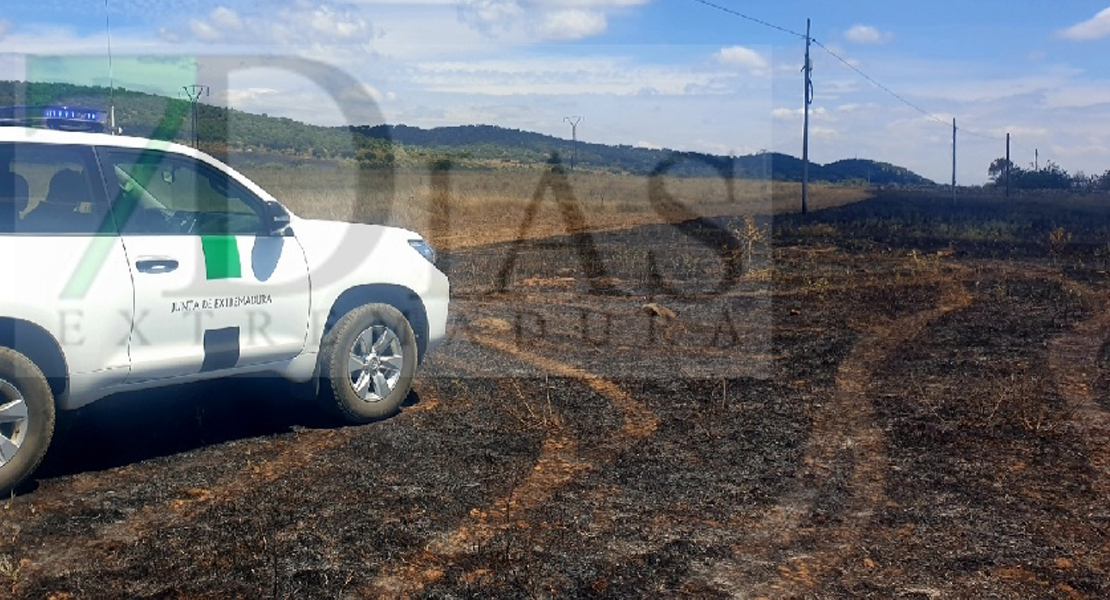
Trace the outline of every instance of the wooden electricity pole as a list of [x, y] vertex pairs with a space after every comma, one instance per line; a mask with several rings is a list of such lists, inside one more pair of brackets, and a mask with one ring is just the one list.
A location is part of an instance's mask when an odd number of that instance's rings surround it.
[[1008, 200], [1010, 196], [1010, 175], [1011, 171], [1010, 152], [1010, 134], [1006, 133], [1006, 155], [1004, 169], [1005, 167], [1005, 196]]
[[809, 165], [808, 146], [809, 112], [809, 107], [812, 102], [812, 65], [810, 57], [810, 46], [811, 42], [810, 29], [810, 20], [807, 17], [805, 59], [803, 70], [804, 74], [804, 99], [803, 148], [803, 172], [802, 189], [801, 210], [802, 214], [807, 214], [808, 169]]
[[957, 140], [957, 130], [956, 119], [953, 117], [952, 126], [952, 198], [954, 203], [956, 200], [956, 186], [957, 178], [956, 180]]

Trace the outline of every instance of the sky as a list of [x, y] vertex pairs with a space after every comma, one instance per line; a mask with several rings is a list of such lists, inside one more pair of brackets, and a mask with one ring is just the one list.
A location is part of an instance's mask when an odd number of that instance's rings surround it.
[[956, 176], [960, 184], [985, 183], [990, 160], [1005, 155], [1005, 134], [1011, 134], [1011, 158], [1018, 167], [1055, 163], [1072, 173], [1103, 174], [1110, 165], [1110, 0], [1025, 3], [1006, 1], [777, 0], [773, 2], [728, 0], [330, 0], [0, 0], [0, 78], [108, 85], [183, 97], [183, 85], [204, 84], [211, 92], [202, 101], [324, 125], [391, 123], [425, 127], [486, 123], [570, 138], [574, 119], [582, 141], [740, 155], [769, 150], [802, 156], [803, 84], [806, 18], [812, 23], [813, 100], [810, 109], [810, 158], [822, 164], [845, 158], [866, 158], [898, 164], [941, 183], [952, 178], [952, 119], [958, 124]]

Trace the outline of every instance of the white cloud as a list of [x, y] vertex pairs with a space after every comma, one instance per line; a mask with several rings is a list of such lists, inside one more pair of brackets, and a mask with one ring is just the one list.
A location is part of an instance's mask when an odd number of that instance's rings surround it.
[[645, 64], [630, 59], [600, 55], [592, 57], [505, 58], [461, 61], [426, 61], [415, 64], [410, 79], [424, 89], [437, 92], [507, 96], [541, 94], [564, 95], [579, 94], [651, 97], [656, 96], [693, 96], [731, 93], [730, 81], [734, 76], [716, 71]]
[[839, 133], [836, 129], [829, 127], [811, 126], [809, 132], [811, 137], [823, 140], [831, 140], [838, 137]]
[[608, 16], [612, 12], [647, 3], [651, 0], [462, 0], [458, 6], [458, 14], [461, 21], [488, 36], [495, 37], [524, 35], [528, 38], [555, 41], [576, 40], [598, 35], [608, 30]]
[[1092, 18], [1072, 26], [1062, 31], [1061, 34], [1065, 38], [1078, 41], [1098, 39], [1110, 35], [1110, 8], [1106, 8], [1099, 12]]
[[157, 31], [158, 38], [163, 41], [172, 44], [179, 44], [183, 42], [184, 38], [178, 30], [172, 29], [165, 27], [160, 27]]
[[363, 12], [348, 6], [340, 9], [325, 4], [313, 5], [302, 3], [292, 3], [287, 7], [255, 14], [244, 14], [220, 5], [204, 18], [188, 20], [188, 30], [189, 36], [170, 28], [159, 29], [159, 35], [164, 41], [180, 43], [192, 39], [208, 43], [280, 45], [325, 48], [349, 42], [369, 42], [374, 36], [370, 23], [362, 16]]
[[544, 16], [544, 21], [539, 30], [543, 38], [551, 40], [574, 40], [593, 36], [604, 32], [607, 28], [607, 18], [602, 12], [578, 9], [569, 9], [552, 12]]
[[280, 97], [281, 91], [275, 88], [269, 87], [240, 87], [233, 89], [229, 89], [224, 96], [224, 101], [230, 106], [240, 107], [241, 106], [260, 106], [276, 97]]
[[646, 4], [653, 0], [526, 0], [527, 4], [542, 7], [555, 7], [566, 8], [570, 7], [581, 8], [594, 8], [598, 9], [628, 7]]
[[8, 21], [0, 19], [0, 39], [3, 39], [9, 30], [10, 29], [10, 25]]
[[218, 28], [207, 22], [195, 19], [189, 22], [189, 29], [195, 37], [202, 41], [217, 41], [223, 37], [222, 33]]
[[888, 32], [882, 32], [873, 26], [858, 24], [853, 26], [845, 32], [844, 36], [848, 41], [859, 44], [882, 44], [888, 42], [893, 36]]
[[738, 68], [749, 71], [764, 71], [768, 66], [768, 61], [756, 51], [746, 47], [740, 46], [733, 46], [720, 49], [715, 56], [718, 62], [725, 65]]
[[354, 14], [337, 12], [325, 6], [320, 6], [309, 13], [309, 25], [315, 33], [325, 36], [333, 36], [333, 39], [346, 40], [353, 39], [363, 35], [369, 30], [366, 20]]
[[1110, 83], [1095, 81], [1090, 82], [1075, 83], [1055, 88], [1046, 85], [1041, 91], [1045, 108], [1053, 109], [1062, 108], [1089, 108], [1103, 106], [1110, 104]]
[[1078, 70], [1056, 68], [1014, 77], [992, 77], [970, 73], [949, 83], [926, 80], [919, 81], [900, 87], [901, 92], [924, 99], [930, 104], [940, 101], [945, 102], [972, 103], [984, 105], [997, 104], [1002, 101], [1013, 101], [1023, 98], [1035, 98], [1040, 106], [1050, 108], [1065, 106], [1082, 106], [1105, 103], [1107, 90], [1091, 89], [1082, 85], [1075, 79], [1079, 74]]
[[350, 87], [323, 88], [314, 81], [299, 74], [289, 72], [283, 69], [262, 67], [243, 70], [231, 73], [225, 91], [213, 90], [212, 103], [255, 113], [264, 113], [322, 125], [380, 124], [383, 120], [381, 103], [386, 97], [376, 88], [364, 83], [350, 82]]
[[420, 6], [458, 6], [459, 0], [347, 0], [347, 4], [359, 5], [382, 6], [403, 6], [407, 7]]
[[237, 12], [225, 7], [221, 6], [214, 9], [210, 17], [214, 25], [224, 30], [235, 30], [242, 28], [242, 22]]
[[492, 34], [509, 29], [522, 14], [523, 10], [516, 0], [464, 0], [458, 7], [460, 20], [487, 34]]
[[1047, 138], [1050, 134], [1049, 130], [1040, 126], [1027, 126], [1010, 124], [1003, 127], [999, 127], [989, 133], [1003, 138], [1008, 133], [1015, 137], [1028, 138]]
[[850, 102], [835, 107], [835, 111], [842, 114], [852, 114], [863, 113], [878, 108], [878, 105], [871, 103], [858, 103]]
[[[801, 120], [804, 116], [804, 108], [799, 108], [793, 109], [780, 107], [772, 110], [771, 114], [773, 118], [785, 120]], [[810, 109], [810, 114], [811, 118], [824, 117], [828, 116], [828, 111], [823, 107], [815, 107]]]

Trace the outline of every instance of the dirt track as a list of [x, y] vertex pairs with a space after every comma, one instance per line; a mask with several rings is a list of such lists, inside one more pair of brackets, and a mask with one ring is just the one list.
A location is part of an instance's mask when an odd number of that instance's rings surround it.
[[[673, 228], [654, 226], [593, 237], [605, 265], [603, 286], [583, 279], [573, 238], [532, 242], [518, 248], [512, 278], [500, 290], [493, 275], [514, 251], [509, 245], [469, 249], [450, 256], [457, 299], [451, 340], [431, 358], [403, 414], [366, 427], [333, 428], [268, 382], [241, 381], [110, 400], [87, 411], [44, 467], [38, 487], [8, 502], [0, 515], [0, 584], [18, 597], [729, 597], [1105, 597], [1110, 594], [1110, 389], [1106, 343], [1110, 330], [1105, 260], [1081, 248], [1063, 258], [983, 244], [952, 247], [878, 241], [845, 230], [826, 236], [779, 236], [772, 261], [774, 280], [749, 275], [717, 295], [723, 265], [716, 255]], [[642, 249], [652, 247], [663, 280], [693, 297], [659, 295]], [[674, 318], [642, 310], [651, 300], [677, 313]]]

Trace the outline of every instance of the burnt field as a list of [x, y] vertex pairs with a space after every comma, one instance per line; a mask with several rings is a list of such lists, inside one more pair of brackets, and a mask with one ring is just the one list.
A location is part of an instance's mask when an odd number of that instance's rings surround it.
[[[0, 594], [19, 598], [650, 597], [1098, 598], [1110, 596], [1110, 250], [1110, 208], [1018, 202], [881, 198], [808, 215], [756, 222], [735, 218], [465, 248], [446, 255], [455, 297], [450, 339], [429, 358], [402, 413], [363, 427], [336, 427], [271, 381], [240, 380], [109, 399], [90, 407], [71, 424], [28, 490], [0, 505]], [[713, 245], [728, 231], [741, 245]]]

